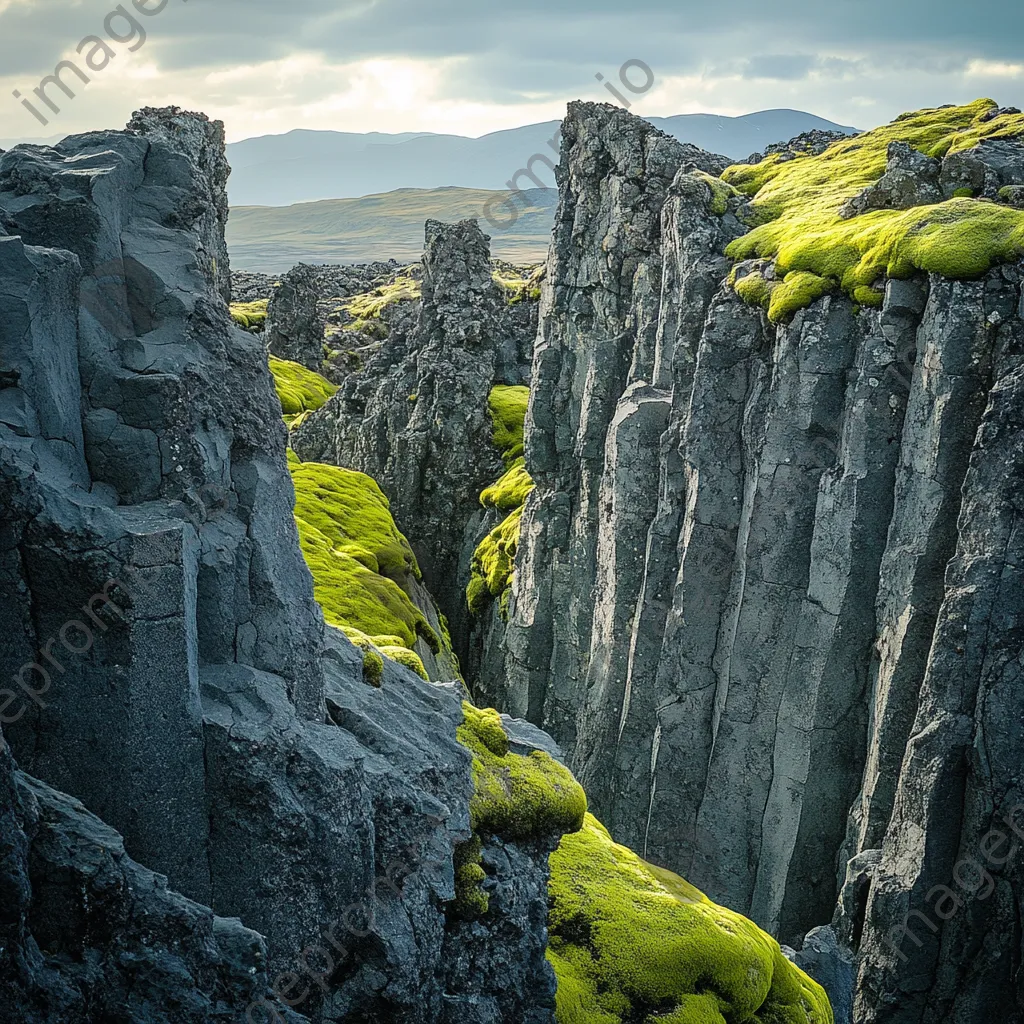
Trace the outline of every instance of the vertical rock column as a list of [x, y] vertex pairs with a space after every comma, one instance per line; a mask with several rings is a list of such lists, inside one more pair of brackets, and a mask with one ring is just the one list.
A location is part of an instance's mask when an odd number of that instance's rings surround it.
[[[601, 491], [607, 434], [635, 363], [636, 381], [650, 376], [655, 338], [647, 305], [633, 299], [634, 281], [642, 282], [640, 294], [660, 293], [660, 217], [670, 186], [684, 158], [683, 146], [646, 122], [608, 105], [573, 103], [563, 124], [560, 196], [541, 311], [527, 428], [527, 464], [536, 483], [523, 517], [511, 618], [507, 635], [507, 709], [551, 728], [568, 749], [574, 746], [577, 715], [583, 703], [597, 580], [598, 524], [602, 517]], [[652, 441], [665, 417], [659, 411], [643, 430], [645, 444]], [[647, 324], [647, 345], [636, 346], [639, 319]], [[644, 400], [645, 417], [654, 406]]]

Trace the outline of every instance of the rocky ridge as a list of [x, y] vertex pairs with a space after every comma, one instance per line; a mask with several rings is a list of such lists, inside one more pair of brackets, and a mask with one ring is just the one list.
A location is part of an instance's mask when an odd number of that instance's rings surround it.
[[173, 108], [138, 112], [126, 130], [71, 137], [55, 147], [16, 147], [0, 163], [0, 502], [4, 511], [0, 537], [0, 671], [12, 686], [0, 693], [6, 743], [0, 756], [0, 1005], [8, 1022], [203, 1022], [257, 1016], [288, 1021], [551, 1021], [553, 980], [544, 962], [547, 854], [558, 833], [486, 849], [500, 891], [491, 914], [468, 934], [450, 926], [457, 849], [471, 837], [472, 757], [456, 736], [463, 718], [461, 688], [432, 684], [388, 661], [379, 688], [365, 685], [362, 654], [323, 621], [298, 544], [281, 414], [260, 338], [233, 327], [227, 311], [231, 282], [223, 231], [227, 210], [222, 125]]
[[[1021, 600], [1022, 342], [1020, 249], [995, 244], [1023, 178], [1020, 117], [982, 103], [910, 116], [884, 131], [932, 133], [938, 195], [903, 195], [904, 165], [927, 158], [891, 146], [883, 180], [839, 195], [827, 223], [879, 208], [977, 231], [988, 264], [961, 269], [972, 248], [922, 251], [923, 266], [951, 267], [947, 274], [908, 267], [886, 279], [861, 262], [845, 296], [834, 282], [770, 258], [735, 270], [730, 255], [748, 234], [759, 188], [784, 166], [840, 156], [816, 145], [725, 176], [748, 193], [692, 169], [677, 143], [639, 119], [606, 105], [572, 104], [563, 131], [560, 201], [543, 296], [527, 428], [527, 466], [536, 483], [523, 516], [503, 665], [482, 682], [499, 707], [552, 731], [614, 836], [796, 945], [806, 930], [829, 922], [860, 955], [854, 1018], [864, 1024], [1022, 1020], [1019, 863], [1004, 856], [1020, 834], [1019, 805]], [[813, 269], [827, 264], [807, 227], [800, 228]], [[773, 237], [787, 243], [786, 225], [761, 229], [761, 256]], [[973, 863], [983, 863], [991, 888], [961, 877]], [[839, 145], [851, 155], [866, 137]], [[897, 212], [922, 200], [940, 206]]]
[[481, 535], [493, 525], [479, 503], [480, 492], [502, 475], [502, 461], [492, 442], [493, 427], [486, 400], [494, 385], [522, 383], [533, 301], [526, 299], [509, 304], [491, 263], [488, 240], [474, 221], [452, 226], [428, 221], [418, 316], [401, 330], [392, 329], [363, 370], [347, 375], [336, 395], [304, 421], [291, 438], [299, 458], [357, 469], [376, 479], [389, 497], [394, 518], [413, 545], [428, 587], [447, 614], [457, 652], [465, 660], [470, 626], [464, 596], [472, 553]]

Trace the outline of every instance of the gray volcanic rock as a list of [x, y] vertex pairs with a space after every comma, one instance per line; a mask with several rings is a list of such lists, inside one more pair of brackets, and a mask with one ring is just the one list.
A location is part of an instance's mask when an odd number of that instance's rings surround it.
[[796, 136], [789, 140], [770, 144], [765, 149], [763, 153], [759, 152], [753, 153], [747, 158], [746, 163], [755, 164], [762, 162], [768, 156], [779, 155], [782, 160], [792, 160], [798, 155], [821, 155], [832, 143], [850, 138], [850, 132], [818, 129], [813, 129]]
[[940, 172], [942, 167], [939, 162], [918, 151], [905, 142], [893, 141], [888, 147], [886, 172], [877, 182], [843, 205], [839, 215], [845, 219], [873, 210], [884, 209], [908, 209], [915, 206], [938, 202], [943, 198], [939, 183]]
[[264, 998], [279, 1020], [297, 1023], [301, 1019], [268, 995], [266, 945], [262, 937], [237, 921], [215, 917], [211, 911], [169, 891], [163, 878], [139, 866], [125, 854], [121, 838], [75, 800], [15, 770], [9, 750], [0, 752], [0, 820], [3, 824], [0, 864], [0, 1004], [6, 1024], [91, 1024], [95, 1021], [144, 1021], [165, 1024], [204, 1024], [235, 1019], [239, 1009]]
[[423, 265], [423, 301], [418, 324], [411, 332], [393, 332], [363, 370], [348, 377], [337, 394], [293, 434], [292, 446], [301, 458], [357, 469], [373, 477], [388, 496], [394, 518], [412, 544], [424, 574], [424, 580], [448, 616], [457, 651], [464, 650], [468, 616], [464, 593], [468, 577], [467, 537], [470, 553], [480, 534], [479, 493], [503, 474], [503, 464], [493, 444], [487, 399], [493, 385], [499, 382], [499, 353], [511, 345], [502, 295], [493, 281], [488, 240], [474, 220], [450, 226], [428, 220]]
[[[470, 837], [471, 756], [456, 740], [463, 691], [430, 684], [389, 661], [380, 690], [364, 684], [362, 656], [340, 633], [325, 628], [298, 545], [280, 409], [260, 341], [234, 327], [227, 312], [223, 126], [173, 108], [139, 112], [127, 130], [68, 138], [58, 146], [20, 149], [0, 156], [0, 600], [0, 712], [13, 752], [39, 782], [17, 775], [5, 747], [0, 757], [0, 1018], [29, 1024], [113, 1021], [179, 1024], [245, 1019], [441, 1023], [464, 995], [550, 1024], [551, 971], [544, 962], [548, 836], [511, 853], [502, 883], [508, 890], [463, 944], [448, 928], [456, 848]], [[266, 993], [266, 966], [276, 991], [291, 1013]], [[450, 979], [443, 959], [463, 965]]]
[[324, 359], [324, 321], [318, 305], [319, 293], [319, 276], [313, 267], [299, 264], [281, 278], [269, 298], [265, 331], [265, 339], [268, 351], [279, 358], [299, 363], [314, 371], [318, 370]]
[[[831, 919], [845, 881], [837, 924], [843, 940], [860, 949], [856, 1021], [901, 1024], [1022, 1020], [1019, 861], [978, 861], [998, 829], [1006, 852], [1024, 829], [1018, 773], [1022, 749], [1020, 558], [1022, 299], [1022, 270], [1016, 264], [996, 268], [975, 282], [932, 277], [887, 282], [882, 309], [857, 309], [845, 296], [826, 296], [777, 326], [728, 284], [724, 246], [744, 229], [733, 214], [740, 200], [715, 203], [706, 180], [688, 173], [675, 143], [622, 111], [574, 103], [566, 122], [559, 212], [548, 268], [527, 430], [527, 464], [537, 484], [524, 512], [502, 671], [493, 674], [499, 706], [551, 730], [613, 835], [789, 942]], [[990, 160], [993, 181], [1006, 182], [1024, 146], [1005, 139]], [[991, 873], [992, 887], [968, 880], [972, 859]]]

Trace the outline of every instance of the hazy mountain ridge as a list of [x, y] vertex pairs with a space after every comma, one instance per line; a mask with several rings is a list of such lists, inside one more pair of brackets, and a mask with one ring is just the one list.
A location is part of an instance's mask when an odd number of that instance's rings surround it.
[[[551, 166], [538, 159], [532, 170], [546, 187], [555, 187], [553, 167], [557, 162], [557, 148], [550, 145], [560, 126], [556, 120], [469, 138], [464, 136], [407, 133], [398, 135], [345, 133], [297, 130], [284, 134], [248, 139], [228, 146], [228, 159], [233, 169], [228, 192], [233, 206], [267, 205], [280, 206], [332, 198], [352, 198], [404, 188], [433, 189], [448, 186], [491, 190], [508, 188], [508, 182], [536, 154], [544, 155]], [[810, 130], [857, 131], [803, 111], [775, 109], [734, 117], [709, 114], [685, 114], [648, 120], [669, 135], [738, 161], [774, 142], [784, 141]], [[531, 184], [525, 176], [516, 185]]]

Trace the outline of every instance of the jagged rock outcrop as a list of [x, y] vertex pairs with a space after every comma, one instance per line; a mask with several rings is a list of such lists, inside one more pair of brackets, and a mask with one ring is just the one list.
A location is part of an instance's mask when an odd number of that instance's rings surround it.
[[846, 132], [831, 130], [813, 129], [790, 140], [769, 144], [764, 151], [751, 154], [746, 161], [749, 164], [758, 164], [773, 154], [785, 161], [789, 161], [801, 155], [820, 155], [833, 143], [850, 137]]
[[317, 370], [324, 361], [324, 320], [318, 305], [320, 279], [316, 268], [299, 264], [282, 276], [269, 297], [265, 330], [267, 348], [273, 356], [301, 364], [311, 370]]
[[[677, 144], [637, 118], [604, 105], [572, 104], [564, 127], [560, 201], [544, 294], [527, 429], [527, 466], [536, 483], [522, 522], [503, 667], [490, 684], [501, 708], [547, 727], [562, 743], [596, 810], [614, 836], [790, 942], [831, 919], [849, 860], [852, 872], [836, 925], [861, 954], [855, 1019], [864, 1024], [1022, 1020], [1020, 902], [1024, 889], [1017, 860], [978, 859], [998, 830], [1005, 855], [1023, 818], [1006, 819], [1021, 798], [1021, 565], [1022, 269], [1013, 259], [963, 281], [909, 269], [878, 291], [861, 285], [856, 303], [813, 274], [762, 277], [765, 298], [784, 283], [793, 305], [770, 317], [736, 293], [724, 253], [751, 210], [728, 186], [687, 170]], [[980, 166], [977, 195], [1024, 183], [1014, 123], [1001, 114], [999, 135], [950, 152], [942, 166]], [[983, 235], [993, 204], [950, 208]], [[992, 875], [991, 893], [965, 878], [972, 857]], [[973, 130], [985, 103], [948, 113]]]
[[413, 545], [428, 586], [448, 616], [457, 652], [463, 652], [468, 628], [465, 598], [469, 559], [480, 535], [483, 513], [479, 505], [479, 493], [502, 474], [502, 461], [492, 442], [493, 428], [486, 401], [493, 385], [500, 382], [499, 352], [512, 346], [503, 296], [492, 277], [488, 240], [474, 220], [451, 226], [428, 220], [423, 264], [422, 309], [414, 331], [393, 333], [363, 370], [347, 378], [336, 395], [296, 431], [291, 444], [301, 458], [358, 469], [376, 479], [389, 498], [394, 519]]
[[[463, 716], [460, 687], [434, 685], [387, 661], [379, 689], [364, 683], [362, 653], [324, 623], [298, 543], [283, 424], [261, 341], [231, 325], [224, 227], [227, 173], [221, 124], [171, 108], [137, 113], [126, 131], [71, 137], [55, 147], [19, 147], [0, 157], [0, 673], [0, 719], [24, 777], [0, 754], [0, 1016], [8, 1022], [179, 1021], [282, 1019], [442, 1022], [464, 1019], [463, 997], [481, 1002], [480, 1021], [497, 1024], [502, 1013], [550, 1024], [551, 971], [544, 963], [547, 864], [537, 847], [510, 852], [512, 902], [497, 900], [464, 944], [449, 930], [456, 849], [470, 838], [471, 757], [455, 735]], [[268, 977], [290, 1013], [265, 989]]]
[[[151, 1021], [172, 1024], [205, 1024], [265, 998], [268, 990], [266, 945], [262, 937], [236, 920], [226, 920], [167, 889], [166, 880], [139, 866], [126, 855], [119, 835], [86, 811], [78, 801], [18, 772], [8, 749], [0, 750], [0, 948], [0, 1006], [7, 1022], [82, 1024], [99, 1020]], [[281, 1021], [296, 1022], [302, 1019], [271, 997], [265, 1004]]]

